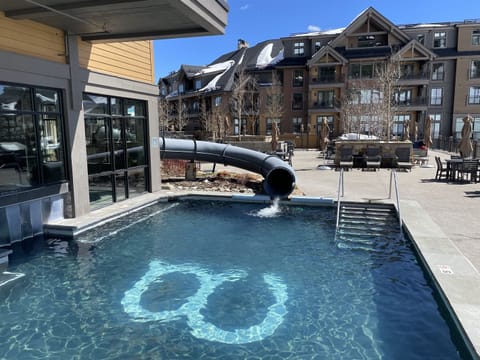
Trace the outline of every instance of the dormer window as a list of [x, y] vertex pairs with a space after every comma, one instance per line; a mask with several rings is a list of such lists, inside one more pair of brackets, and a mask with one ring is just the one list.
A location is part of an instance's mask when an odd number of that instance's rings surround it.
[[304, 51], [304, 42], [295, 42], [294, 45], [294, 55], [299, 56], [303, 56], [305, 52]]
[[183, 93], [185, 92], [184, 88], [184, 84], [179, 84], [178, 87], [178, 91], [179, 93]]
[[472, 45], [475, 46], [480, 46], [480, 29], [476, 29], [472, 31]]
[[201, 88], [202, 84], [201, 79], [196, 79], [195, 82], [195, 90], [197, 90]]
[[445, 48], [447, 47], [447, 43], [446, 32], [435, 32], [434, 34], [434, 38], [433, 47], [436, 48]]

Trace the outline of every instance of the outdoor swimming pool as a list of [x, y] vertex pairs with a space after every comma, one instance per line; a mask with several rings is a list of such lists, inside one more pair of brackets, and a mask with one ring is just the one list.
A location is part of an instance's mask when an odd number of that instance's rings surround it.
[[27, 274], [25, 278], [6, 293], [0, 293], [0, 359], [19, 359], [276, 359], [462, 359], [454, 340], [455, 332], [450, 330], [434, 299], [433, 293], [404, 235], [391, 231], [374, 251], [339, 249], [334, 242], [335, 209], [293, 206], [267, 210], [264, 205], [198, 201], [182, 201], [155, 205], [103, 226], [84, 235], [76, 243], [49, 238], [44, 246], [14, 257], [8, 270]]

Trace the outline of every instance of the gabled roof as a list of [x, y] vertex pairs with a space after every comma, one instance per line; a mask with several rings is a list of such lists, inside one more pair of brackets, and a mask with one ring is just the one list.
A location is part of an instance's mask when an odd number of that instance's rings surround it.
[[431, 60], [436, 57], [436, 54], [431, 51], [414, 38], [408, 43], [396, 52], [393, 56], [394, 59], [399, 60]]
[[352, 34], [356, 32], [360, 27], [366, 24], [369, 26], [374, 26], [379, 28], [390, 33], [396, 37], [400, 40], [405, 43], [410, 41], [410, 37], [389, 20], [372, 7], [369, 7], [357, 16], [344, 30], [341, 34], [332, 41], [331, 46], [336, 47], [341, 46], [340, 42], [347, 36]]
[[[349, 61], [328, 44], [319, 49], [311, 58], [307, 63], [308, 67], [318, 63], [331, 64], [345, 64]], [[327, 61], [320, 61], [324, 59]]]

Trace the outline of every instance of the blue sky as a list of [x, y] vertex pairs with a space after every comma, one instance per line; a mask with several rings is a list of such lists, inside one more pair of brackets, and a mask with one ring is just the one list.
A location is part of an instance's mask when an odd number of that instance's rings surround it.
[[244, 39], [252, 46], [261, 41], [285, 37], [295, 33], [333, 29], [347, 26], [355, 17], [368, 7], [372, 6], [395, 24], [408, 24], [453, 21], [462, 21], [466, 19], [480, 19], [480, 2], [473, 0], [438, 0], [434, 1], [404, 0], [400, 2], [388, 0], [365, 1], [361, 0], [351, 0], [347, 1], [337, 0], [329, 1], [309, 0], [229, 0], [228, 24], [224, 35], [174, 39], [154, 41], [155, 76], [157, 80], [171, 72], [177, 70], [182, 64], [197, 65], [207, 65], [220, 56], [236, 49], [238, 39]]

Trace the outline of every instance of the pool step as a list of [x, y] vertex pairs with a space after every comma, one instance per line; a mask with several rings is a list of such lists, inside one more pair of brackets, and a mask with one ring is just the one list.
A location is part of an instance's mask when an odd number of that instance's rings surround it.
[[387, 205], [378, 205], [354, 203], [345, 203], [340, 205], [340, 212], [339, 225], [336, 235], [336, 243], [339, 248], [344, 249], [371, 251], [378, 251], [378, 244], [387, 241], [391, 237], [397, 236], [399, 231], [397, 214], [393, 206]]

